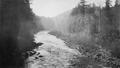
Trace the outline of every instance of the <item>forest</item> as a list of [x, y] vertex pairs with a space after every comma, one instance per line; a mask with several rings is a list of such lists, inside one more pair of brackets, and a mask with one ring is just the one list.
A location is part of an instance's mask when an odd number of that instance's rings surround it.
[[[34, 34], [42, 30], [50, 30], [48, 29], [52, 30], [50, 33], [59, 37], [65, 41], [68, 42], [68, 46], [72, 48], [78, 49], [85, 57], [78, 57], [77, 60], [70, 62], [73, 64], [74, 68], [79, 68], [81, 65], [81, 68], [87, 68], [88, 65], [93, 65], [94, 67], [92, 68], [98, 68], [100, 67], [96, 65], [101, 65], [107, 67], [115, 68], [119, 68], [120, 66], [120, 18], [120, 1], [116, 0], [115, 5], [111, 7], [111, 2], [110, 0], [106, 0], [105, 5], [106, 6], [101, 8], [101, 7], [94, 5], [96, 4], [88, 5], [87, 5], [85, 0], [81, 0], [81, 2], [76, 7], [72, 9], [70, 14], [68, 18], [64, 22], [68, 23], [60, 24], [61, 26], [53, 28], [51, 24], [43, 24], [49, 22], [51, 23], [56, 20], [60, 18], [59, 17], [54, 19], [44, 19], [46, 18], [36, 16], [32, 11], [30, 7], [30, 1], [28, 0], [0, 0], [0, 67], [3, 68], [24, 68], [25, 66], [25, 60], [28, 56], [25, 52], [30, 50], [37, 46], [38, 45], [33, 42], [34, 38]], [[48, 25], [51, 27], [47, 27]], [[64, 21], [62, 21], [59, 23], [63, 22]], [[62, 30], [65, 29], [64, 31]]]
[[36, 25], [33, 19], [34, 19], [34, 13], [33, 15], [31, 8], [30, 10], [30, 5], [29, 0], [0, 0], [0, 68], [22, 68], [24, 67], [24, 63], [25, 57], [23, 57], [22, 53], [26, 50], [32, 47], [33, 45], [32, 46], [33, 37], [33, 33], [37, 31], [35, 30], [36, 28], [37, 30]]

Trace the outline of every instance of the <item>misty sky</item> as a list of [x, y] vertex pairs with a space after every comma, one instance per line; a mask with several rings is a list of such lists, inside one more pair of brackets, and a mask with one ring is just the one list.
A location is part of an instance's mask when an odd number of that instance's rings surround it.
[[[81, 0], [33, 0], [32, 5], [31, 3], [31, 8], [32, 8], [34, 13], [39, 16], [52, 17], [53, 17], [60, 14], [61, 13], [62, 13], [71, 9], [75, 7], [80, 1]], [[97, 5], [104, 6], [105, 4], [104, 5], [105, 1], [106, 0], [87, 0], [89, 4], [90, 3], [95, 3]], [[111, 0], [113, 2], [116, 0]], [[113, 5], [115, 4], [113, 3], [112, 3]]]

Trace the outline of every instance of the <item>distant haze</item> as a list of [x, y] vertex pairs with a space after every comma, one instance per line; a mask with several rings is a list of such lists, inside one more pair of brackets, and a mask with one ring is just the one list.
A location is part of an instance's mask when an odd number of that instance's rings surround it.
[[32, 8], [34, 13], [39, 16], [52, 17], [53, 17], [59, 14], [64, 12], [73, 8], [78, 4], [79, 0], [33, 0], [33, 2], [31, 6], [31, 8]]
[[[52, 17], [56, 16], [60, 14], [73, 8], [81, 1], [79, 0], [33, 0], [31, 6], [32, 9], [35, 14], [39, 16]], [[98, 6], [105, 6], [105, 0], [86, 0], [88, 4], [89, 3], [94, 3]], [[112, 1], [112, 5], [114, 5], [114, 1], [116, 0], [110, 0]]]

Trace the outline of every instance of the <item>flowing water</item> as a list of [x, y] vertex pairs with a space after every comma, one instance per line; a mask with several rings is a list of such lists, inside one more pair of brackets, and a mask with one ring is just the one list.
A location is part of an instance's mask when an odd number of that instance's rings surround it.
[[32, 50], [36, 52], [37, 53], [31, 56], [29, 56], [29, 57], [26, 61], [27, 63], [26, 68], [68, 68], [70, 64], [69, 60], [70, 62], [70, 58], [71, 59], [76, 55], [80, 55], [80, 54], [77, 50], [69, 48], [65, 43], [66, 42], [62, 40], [53, 35], [49, 34], [50, 31], [40, 31], [42, 32], [37, 32], [39, 33], [35, 34], [34, 38], [34, 42], [37, 43], [43, 43], [42, 45], [35, 49]]

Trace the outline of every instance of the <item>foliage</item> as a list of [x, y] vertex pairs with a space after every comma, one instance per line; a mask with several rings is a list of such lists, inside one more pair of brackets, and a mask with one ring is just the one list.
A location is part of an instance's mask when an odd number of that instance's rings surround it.
[[[111, 51], [111, 56], [117, 57], [118, 60], [120, 52], [119, 50], [120, 48], [119, 46], [120, 42], [119, 44], [120, 40], [119, 42], [120, 38], [120, 28], [119, 24], [120, 20], [119, 21], [120, 15], [120, 9], [119, 11], [120, 7], [118, 6], [111, 6], [111, 2], [110, 0], [106, 0], [106, 6], [102, 8], [96, 6], [92, 7], [88, 7], [84, 9], [87, 10], [88, 10], [88, 12], [86, 14], [87, 18], [89, 14], [90, 15], [93, 19], [92, 22], [94, 23], [90, 23], [90, 21], [84, 21], [89, 23], [92, 25], [87, 25], [94, 28], [90, 29], [90, 32], [92, 32], [91, 36], [93, 37], [96, 42], [96, 46], [97, 45], [104, 47], [106, 49]], [[83, 13], [81, 11], [81, 7], [80, 5], [73, 9], [73, 13], [72, 11], [73, 16], [78, 16], [80, 17], [80, 21], [78, 21], [74, 22], [75, 26], [77, 23], [77, 27], [80, 28], [82, 27], [78, 25], [81, 25], [81, 21], [83, 20], [81, 16], [82, 16]], [[93, 10], [92, 13], [89, 13], [89, 11], [89, 10]], [[73, 30], [77, 30], [77, 28], [73, 28]], [[87, 29], [85, 28], [84, 28], [82, 29]], [[119, 0], [115, 0], [117, 1]], [[79, 30], [78, 32], [80, 32]]]
[[118, 68], [120, 65], [120, 59], [116, 58], [111, 55], [110, 51], [105, 49], [100, 46], [96, 45], [91, 45], [87, 44], [89, 45], [80, 45], [78, 50], [79, 50], [80, 53], [82, 53], [83, 57], [77, 57], [73, 58], [73, 60], [71, 62], [72, 66], [75, 66], [75, 68], [79, 68], [79, 67], [83, 68], [87, 68], [89, 66], [93, 66], [91, 67], [97, 66], [98, 68], [101, 67], [99, 68], [104, 67], [110, 67], [115, 68], [113, 67]]
[[[83, 11], [82, 13], [83, 8], [82, 7], [84, 6], [79, 5], [72, 10], [71, 16], [75, 17], [75, 21], [72, 24], [71, 29], [70, 29], [73, 34], [62, 37], [62, 39], [66, 41], [70, 47], [78, 49], [81, 54], [85, 56], [83, 57], [77, 57], [73, 58], [76, 60], [70, 60], [71, 64], [74, 64], [69, 68], [72, 68], [72, 66], [76, 68], [80, 68], [78, 67], [83, 66], [83, 68], [86, 68], [86, 66], [94, 66], [92, 67], [96, 66], [99, 68], [99, 66], [103, 67], [107, 67], [118, 68], [120, 67], [120, 61], [119, 57], [120, 51], [119, 52], [120, 46], [119, 48], [120, 32], [120, 28], [119, 24], [120, 20], [119, 21], [120, 16], [119, 11], [120, 13], [120, 7], [118, 6], [112, 6], [111, 8], [111, 4], [110, 0], [107, 0], [106, 2], [106, 6], [102, 8], [98, 7], [88, 7], [90, 6], [84, 7], [84, 10], [87, 10], [84, 15]], [[91, 32], [89, 36], [93, 36], [91, 37], [95, 40], [93, 41], [92, 42], [90, 38], [90, 43], [87, 43], [89, 42], [85, 40], [83, 41], [79, 40], [81, 39], [80, 35], [82, 34], [80, 32], [89, 29], [84, 27], [90, 27], [89, 30]], [[87, 33], [85, 33], [85, 36], [87, 36]], [[86, 26], [86, 23], [90, 23], [88, 24]], [[82, 38], [83, 40], [86, 37]], [[93, 43], [94, 44], [89, 44], [91, 43]], [[87, 22], [86, 20], [87, 18]], [[74, 34], [74, 38], [73, 36]], [[94, 23], [91, 23], [92, 22]]]
[[120, 62], [119, 59], [113, 56], [112, 55], [111, 51], [113, 51], [105, 48], [104, 48], [100, 45], [94, 43], [90, 43], [84, 42], [84, 43], [81, 41], [77, 39], [76, 40], [73, 38], [65, 38], [70, 36], [66, 36], [62, 37], [61, 35], [63, 34], [59, 34], [59, 32], [56, 33], [54, 32], [55, 33], [54, 36], [55, 34], [60, 35], [56, 37], [62, 38], [65, 42], [66, 41], [67, 46], [69, 46], [71, 48], [76, 49], [80, 52], [82, 56], [75, 56], [70, 60], [68, 61], [72, 64], [68, 67], [71, 68], [77, 68], [81, 67], [82, 68], [86, 68], [90, 66], [91, 67], [95, 68], [108, 67], [116, 67], [114, 68], [119, 67], [120, 63], [119, 65]]
[[[31, 31], [35, 25], [33, 21], [32, 22], [34, 15], [31, 10], [29, 4], [24, 2], [26, 0], [0, 0], [0, 61], [1, 59], [0, 63], [0, 67], [3, 68], [8, 68], [12, 67], [13, 68], [18, 68], [24, 66], [24, 59], [22, 55], [21, 54], [21, 50], [19, 49], [24, 49], [20, 47], [25, 46], [31, 45], [32, 39], [33, 38], [31, 32]], [[29, 0], [28, 1], [29, 3]], [[8, 62], [9, 61], [11, 62]]]
[[117, 7], [120, 5], [119, 2], [120, 4], [119, 0], [117, 0], [115, 2], [115, 6]]
[[110, 0], [106, 0], [106, 8], [110, 8], [111, 6], [111, 1]]

